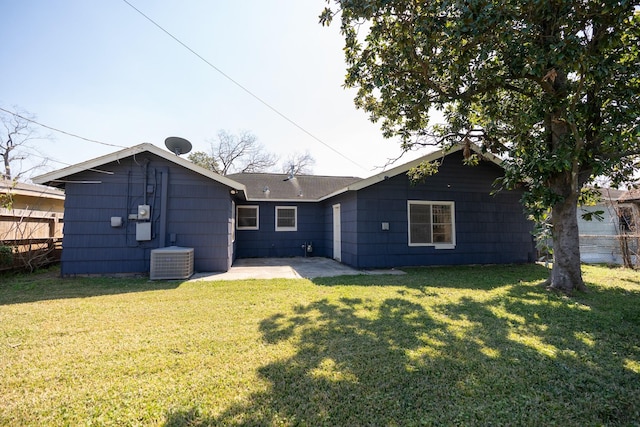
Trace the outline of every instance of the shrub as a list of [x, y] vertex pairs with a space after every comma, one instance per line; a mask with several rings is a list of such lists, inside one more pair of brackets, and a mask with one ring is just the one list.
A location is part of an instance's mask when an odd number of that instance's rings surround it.
[[12, 247], [8, 246], [0, 246], [0, 266], [11, 266], [13, 263], [14, 258], [13, 255], [13, 251]]

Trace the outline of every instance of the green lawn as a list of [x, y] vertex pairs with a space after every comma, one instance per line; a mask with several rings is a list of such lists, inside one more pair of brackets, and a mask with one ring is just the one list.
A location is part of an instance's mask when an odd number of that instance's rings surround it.
[[0, 277], [0, 425], [14, 426], [107, 425], [259, 425], [351, 425], [411, 426], [416, 425], [557, 425], [561, 426], [640, 425], [640, 272], [585, 266], [583, 274], [592, 291], [569, 298], [547, 292], [540, 284], [549, 274], [541, 265], [410, 269], [406, 276], [356, 276], [324, 279], [220, 282], [152, 282], [142, 279], [58, 279], [50, 272], [26, 276]]

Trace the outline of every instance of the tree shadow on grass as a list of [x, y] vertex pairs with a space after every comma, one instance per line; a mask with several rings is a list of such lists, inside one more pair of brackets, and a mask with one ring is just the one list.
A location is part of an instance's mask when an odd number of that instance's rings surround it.
[[0, 306], [14, 304], [63, 299], [82, 298], [98, 296], [171, 289], [178, 288], [183, 281], [151, 281], [147, 278], [123, 277], [119, 278], [111, 277], [85, 277], [63, 278], [59, 276], [59, 268], [46, 269], [32, 273], [10, 274], [0, 275]]
[[514, 403], [531, 409], [531, 413], [540, 409], [546, 416], [535, 420], [542, 424], [554, 418], [545, 417], [564, 414], [557, 418], [558, 424], [588, 425], [636, 425], [640, 420], [637, 402], [640, 397], [640, 378], [638, 366], [630, 369], [628, 361], [640, 361], [640, 349], [637, 345], [640, 334], [639, 324], [618, 324], [615, 331], [611, 322], [574, 300], [549, 294], [542, 289], [538, 294], [529, 292], [523, 297], [521, 291], [514, 289], [517, 297], [500, 298], [487, 304], [464, 298], [461, 304], [451, 304], [440, 308], [442, 314], [455, 321], [469, 322], [468, 336], [473, 336], [475, 345], [470, 345], [471, 355], [475, 352], [494, 353], [499, 370], [493, 371], [492, 376], [507, 390], [526, 391], [524, 400], [516, 399]]
[[322, 286], [401, 286], [413, 289], [436, 288], [461, 289], [483, 289], [488, 290], [521, 282], [543, 282], [548, 278], [549, 270], [543, 266], [536, 264], [515, 265], [494, 265], [415, 267], [403, 268], [405, 275], [379, 275], [375, 274], [351, 276], [327, 277], [320, 277], [312, 279], [313, 283]]
[[[413, 289], [399, 291], [398, 296], [377, 300], [362, 298], [323, 299], [296, 307], [292, 313], [274, 315], [262, 321], [260, 327], [265, 345], [275, 345], [282, 342], [295, 343], [295, 355], [259, 368], [258, 375], [267, 382], [268, 388], [212, 417], [195, 408], [168, 413], [166, 425], [355, 425], [633, 425], [639, 423], [640, 379], [637, 363], [640, 367], [639, 325], [632, 322], [601, 327], [606, 311], [599, 314], [596, 300], [590, 308], [578, 301], [547, 293], [542, 287], [513, 285], [495, 295], [463, 296], [454, 300], [438, 300]], [[619, 304], [638, 304], [637, 295], [634, 301], [618, 300]]]

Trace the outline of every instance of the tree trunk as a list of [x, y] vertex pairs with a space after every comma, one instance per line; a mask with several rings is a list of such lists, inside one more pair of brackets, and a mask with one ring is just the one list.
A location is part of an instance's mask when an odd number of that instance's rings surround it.
[[573, 195], [566, 198], [552, 207], [552, 231], [554, 258], [550, 281], [550, 288], [569, 294], [575, 290], [582, 291], [588, 291], [582, 279], [581, 268], [579, 242], [579, 234], [577, 220], [577, 196]]
[[9, 156], [10, 152], [10, 148], [8, 146], [5, 151], [2, 153], [4, 168], [4, 173], [1, 174], [0, 177], [8, 181], [10, 181], [12, 178], [11, 168]]

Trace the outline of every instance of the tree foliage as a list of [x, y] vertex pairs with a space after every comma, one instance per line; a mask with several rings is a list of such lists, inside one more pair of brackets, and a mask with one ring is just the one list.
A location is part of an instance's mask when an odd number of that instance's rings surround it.
[[[5, 181], [3, 186], [3, 182], [0, 182], [0, 209], [7, 209], [12, 210], [14, 202], [14, 197], [13, 191], [17, 184], [17, 181]], [[7, 182], [10, 185], [6, 185]]]
[[[582, 188], [599, 176], [609, 177], [614, 184], [622, 182], [635, 174], [640, 146], [640, 16], [637, 2], [628, 1], [560, 0], [425, 0], [334, 0], [327, 0], [329, 5], [320, 16], [321, 23], [328, 25], [335, 18], [340, 17], [347, 65], [346, 86], [357, 89], [356, 106], [368, 112], [373, 121], [380, 121], [385, 137], [398, 137], [406, 150], [417, 145], [435, 144], [446, 147], [466, 139], [505, 159], [505, 176], [500, 184], [502, 188], [524, 188], [524, 205], [537, 220], [543, 218], [550, 210], [555, 259], [550, 281], [552, 287], [568, 292], [574, 289], [584, 289], [580, 269], [576, 212]], [[428, 121], [435, 108], [443, 113], [447, 123], [434, 126]]]
[[218, 172], [219, 168], [218, 164], [216, 160], [212, 155], [202, 151], [199, 151], [190, 153], [187, 157], [190, 161], [197, 165], [209, 170], [213, 171]]

